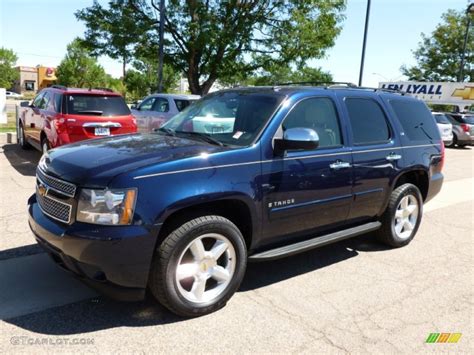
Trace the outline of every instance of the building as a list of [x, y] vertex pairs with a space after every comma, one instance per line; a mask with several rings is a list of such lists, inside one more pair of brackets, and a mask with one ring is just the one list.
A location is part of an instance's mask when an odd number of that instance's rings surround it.
[[19, 66], [15, 68], [19, 73], [19, 79], [15, 81], [15, 82], [12, 88], [12, 91], [22, 94], [30, 92], [33, 93], [46, 87], [50, 86], [55, 83], [57, 79], [55, 73], [55, 68], [38, 65], [35, 67]]

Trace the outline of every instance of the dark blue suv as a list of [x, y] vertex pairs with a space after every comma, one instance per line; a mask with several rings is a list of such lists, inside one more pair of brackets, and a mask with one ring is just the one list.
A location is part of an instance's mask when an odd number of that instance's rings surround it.
[[423, 102], [401, 94], [375, 89], [335, 86], [308, 87], [277, 86], [233, 89], [210, 94], [184, 110], [154, 133], [126, 135], [82, 142], [49, 151], [41, 160], [37, 170], [37, 191], [29, 200], [29, 222], [36, 239], [49, 253], [55, 261], [104, 293], [123, 300], [143, 299], [146, 289], [164, 305], [177, 314], [191, 316], [206, 314], [222, 307], [239, 287], [245, 272], [247, 260], [269, 260], [293, 254], [372, 231], [382, 241], [393, 247], [404, 246], [412, 240], [420, 224], [424, 204], [440, 191], [443, 179], [444, 146], [431, 113]]

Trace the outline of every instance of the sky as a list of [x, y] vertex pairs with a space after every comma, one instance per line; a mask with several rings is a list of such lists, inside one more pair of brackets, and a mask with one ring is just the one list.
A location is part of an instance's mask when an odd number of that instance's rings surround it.
[[[467, 7], [469, 0], [372, 0], [367, 42], [363, 82], [364, 86], [377, 86], [379, 81], [403, 80], [400, 70], [401, 64], [413, 65], [415, 61], [412, 53], [421, 39], [421, 33], [430, 34], [440, 21], [442, 13], [451, 8], [464, 11]], [[84, 35], [85, 27], [83, 23], [76, 20], [74, 14], [77, 10], [91, 5], [93, 0], [0, 0], [0, 46], [14, 50], [19, 58], [17, 65], [34, 66], [39, 64], [47, 66], [57, 66], [65, 54], [67, 44], [76, 37]], [[326, 58], [313, 61], [309, 63], [332, 73], [335, 81], [358, 82], [361, 53], [367, 0], [348, 0], [342, 32], [335, 40], [335, 46], [328, 50]], [[115, 77], [120, 77], [122, 69], [121, 64], [107, 57], [100, 57], [99, 62], [108, 73]]]

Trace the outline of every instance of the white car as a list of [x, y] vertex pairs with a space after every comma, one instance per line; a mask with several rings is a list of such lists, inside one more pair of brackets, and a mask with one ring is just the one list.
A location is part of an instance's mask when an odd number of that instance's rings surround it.
[[453, 127], [448, 118], [444, 113], [434, 112], [432, 112], [433, 115], [436, 121], [442, 139], [445, 145], [445, 146], [449, 146], [452, 144], [453, 140]]
[[9, 98], [22, 98], [22, 95], [11, 91], [6, 91], [6, 97]]

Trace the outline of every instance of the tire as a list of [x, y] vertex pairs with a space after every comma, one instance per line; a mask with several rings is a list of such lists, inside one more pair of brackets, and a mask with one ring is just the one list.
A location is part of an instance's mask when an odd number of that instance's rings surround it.
[[51, 149], [50, 146], [48, 139], [45, 136], [41, 141], [41, 150], [42, 154], [48, 153], [46, 152]]
[[465, 148], [467, 144], [458, 144], [458, 147], [461, 148]]
[[20, 122], [18, 131], [19, 135], [18, 139], [18, 143], [22, 149], [26, 150], [31, 148], [30, 144], [28, 143], [27, 143], [23, 127], [21, 123]]
[[247, 251], [244, 239], [238, 228], [229, 220], [220, 216], [210, 215], [191, 219], [169, 234], [157, 248], [152, 262], [148, 286], [153, 296], [164, 306], [177, 315], [188, 317], [194, 317], [208, 314], [222, 308], [237, 290], [245, 274], [247, 259]]
[[[377, 238], [382, 242], [392, 247], [401, 247], [407, 245], [415, 236], [421, 222], [423, 210], [423, 200], [420, 191], [415, 185], [407, 183], [396, 188], [392, 193], [387, 207], [381, 219], [382, 227], [376, 231]], [[402, 228], [400, 230], [400, 224]]]

